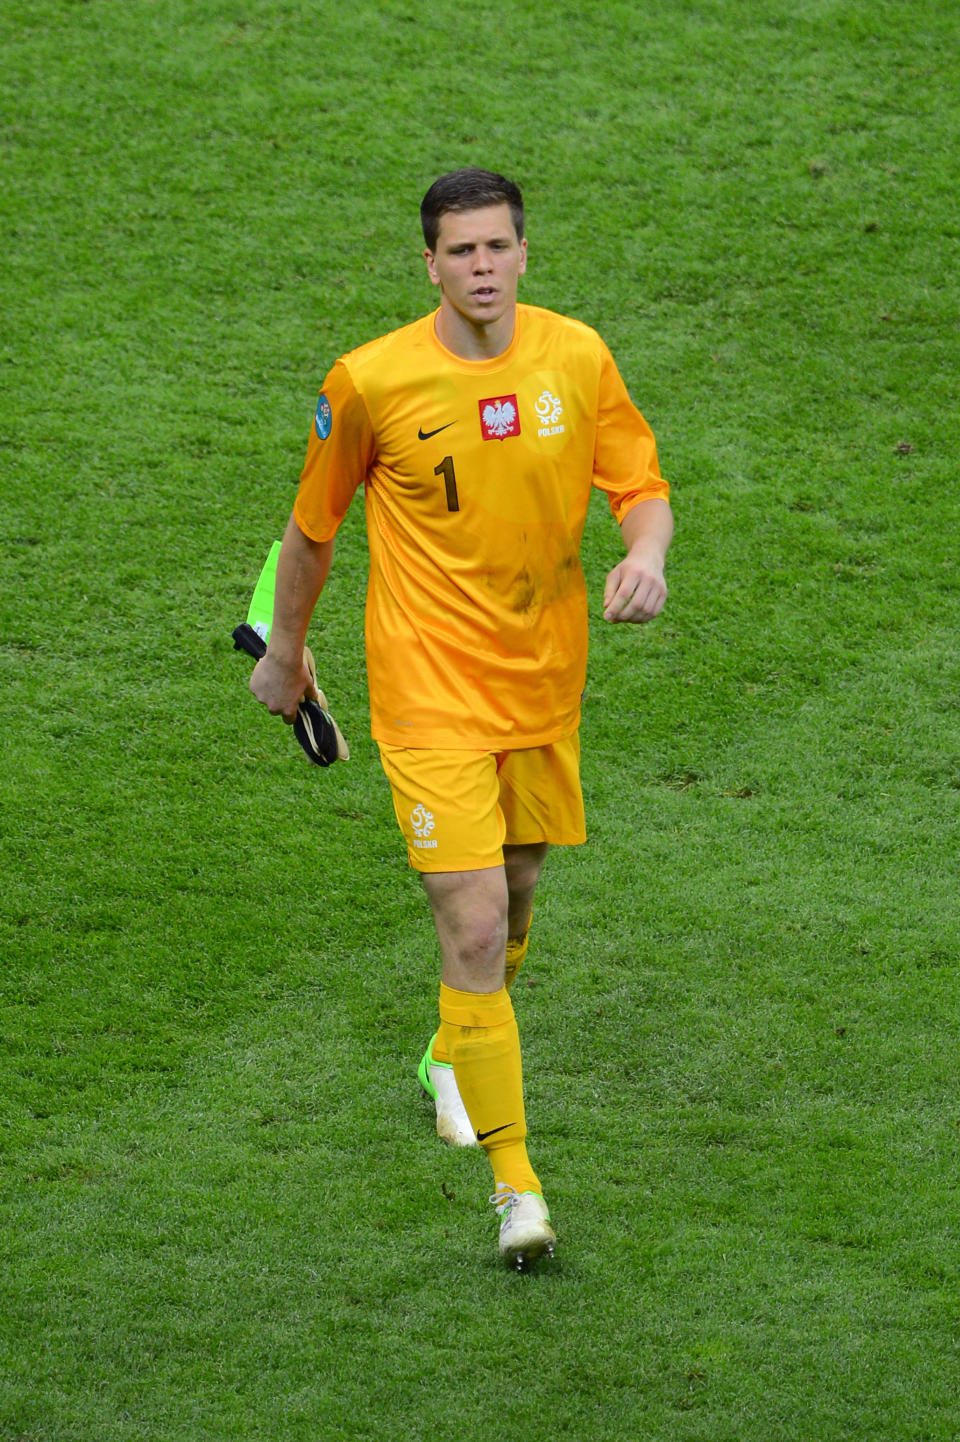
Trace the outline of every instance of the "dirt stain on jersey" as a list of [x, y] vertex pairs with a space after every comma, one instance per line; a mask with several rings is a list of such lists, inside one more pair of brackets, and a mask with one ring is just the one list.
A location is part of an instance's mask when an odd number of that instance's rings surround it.
[[558, 597], [568, 593], [574, 581], [579, 569], [579, 557], [573, 553], [568, 553], [558, 563], [556, 567], [556, 588]]
[[552, 565], [543, 570], [525, 565], [512, 577], [508, 599], [509, 608], [517, 615], [528, 616], [537, 608], [565, 598], [578, 586], [581, 574], [578, 555], [568, 552]]
[[533, 609], [537, 593], [537, 587], [529, 571], [525, 565], [514, 577], [509, 604], [511, 609], [518, 614], [527, 614]]

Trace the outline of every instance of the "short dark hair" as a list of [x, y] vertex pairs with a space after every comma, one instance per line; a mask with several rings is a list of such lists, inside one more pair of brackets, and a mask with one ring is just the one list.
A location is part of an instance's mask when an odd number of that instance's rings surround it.
[[421, 223], [426, 246], [432, 253], [436, 249], [441, 218], [445, 213], [471, 211], [505, 203], [509, 205], [518, 240], [522, 240], [524, 233], [524, 215], [521, 191], [516, 184], [500, 174], [475, 167], [468, 167], [440, 176], [431, 186], [424, 197], [420, 209]]

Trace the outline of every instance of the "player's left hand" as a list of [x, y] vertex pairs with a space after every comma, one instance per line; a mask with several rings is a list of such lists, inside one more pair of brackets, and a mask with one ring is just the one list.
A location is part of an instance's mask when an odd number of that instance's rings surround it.
[[634, 555], [631, 551], [607, 576], [604, 592], [604, 619], [613, 623], [620, 622], [646, 623], [656, 617], [663, 608], [667, 594], [663, 564], [642, 554]]

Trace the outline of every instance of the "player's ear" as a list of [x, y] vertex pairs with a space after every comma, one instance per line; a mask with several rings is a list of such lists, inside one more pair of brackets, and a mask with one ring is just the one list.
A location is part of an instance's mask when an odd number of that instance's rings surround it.
[[525, 236], [520, 242], [520, 261], [518, 270], [518, 274], [524, 274], [527, 267], [527, 240]]
[[436, 269], [434, 253], [427, 249], [423, 252], [426, 263], [427, 273], [432, 284], [437, 285], [441, 284], [440, 277]]

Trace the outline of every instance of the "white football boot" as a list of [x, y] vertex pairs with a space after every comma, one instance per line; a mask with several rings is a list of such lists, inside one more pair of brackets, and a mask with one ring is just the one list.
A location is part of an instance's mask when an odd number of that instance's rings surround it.
[[499, 1240], [499, 1253], [515, 1270], [524, 1271], [541, 1256], [553, 1257], [556, 1238], [546, 1203], [540, 1194], [530, 1191], [519, 1193], [513, 1188], [503, 1183], [498, 1183], [496, 1193], [489, 1199], [501, 1217]]
[[441, 1063], [432, 1059], [433, 1037], [421, 1061], [418, 1071], [418, 1078], [423, 1089], [434, 1102], [436, 1109], [436, 1128], [438, 1136], [450, 1146], [467, 1147], [478, 1145], [475, 1133], [459, 1093], [453, 1069], [449, 1063]]

